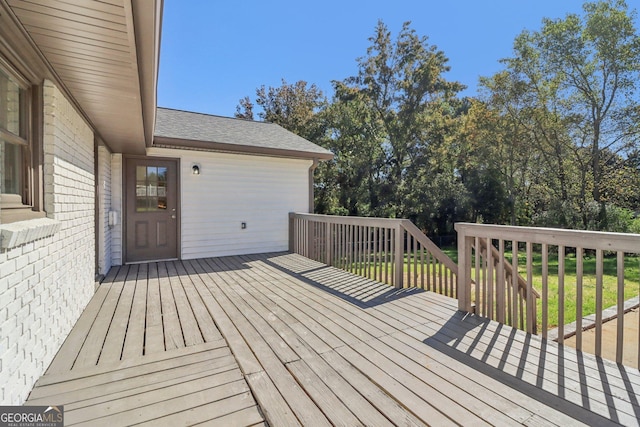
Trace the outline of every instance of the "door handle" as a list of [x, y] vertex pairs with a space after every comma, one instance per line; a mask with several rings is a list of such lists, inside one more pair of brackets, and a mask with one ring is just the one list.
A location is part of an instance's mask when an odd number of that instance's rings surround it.
[[176, 215], [174, 214], [172, 214], [171, 217], [172, 219], [176, 219]]

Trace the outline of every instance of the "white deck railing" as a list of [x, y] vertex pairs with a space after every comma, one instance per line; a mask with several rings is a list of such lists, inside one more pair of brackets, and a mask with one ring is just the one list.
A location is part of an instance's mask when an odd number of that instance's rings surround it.
[[[546, 339], [550, 315], [550, 300], [557, 304], [557, 341], [562, 344], [566, 333], [564, 323], [571, 310], [575, 320], [576, 348], [582, 351], [583, 317], [589, 314], [584, 307], [588, 301], [585, 295], [587, 284], [595, 286], [595, 354], [601, 357], [603, 341], [603, 311], [605, 303], [603, 288], [605, 259], [616, 255], [615, 304], [617, 308], [616, 361], [622, 364], [625, 323], [624, 319], [625, 301], [629, 296], [629, 278], [625, 279], [625, 267], [638, 268], [637, 258], [633, 258], [633, 265], [626, 254], [640, 254], [640, 235], [541, 228], [458, 223], [455, 227], [458, 234], [458, 297], [460, 310], [474, 312], [494, 320], [520, 327], [535, 334], [537, 321], [536, 312], [541, 312], [540, 332]], [[587, 254], [595, 253], [595, 272], [585, 271], [584, 266]], [[566, 270], [566, 262], [575, 253], [575, 271]], [[550, 273], [549, 262], [557, 260], [557, 275]], [[550, 279], [557, 283], [557, 293], [549, 294]], [[519, 271], [524, 278], [513, 274], [510, 281], [506, 275], [507, 270]], [[527, 320], [520, 325], [514, 324], [513, 319], [523, 318]], [[517, 295], [524, 295], [526, 299], [524, 305], [519, 302]], [[534, 271], [539, 289], [539, 294], [534, 287]], [[634, 293], [637, 298], [639, 291], [636, 283]], [[518, 257], [520, 249], [524, 251], [524, 257]], [[534, 265], [534, 255], [539, 261], [539, 265]]]
[[432, 291], [455, 298], [457, 289], [457, 265], [409, 220], [319, 215], [298, 213], [290, 213], [290, 251], [361, 276], [376, 280], [397, 287], [416, 287]]

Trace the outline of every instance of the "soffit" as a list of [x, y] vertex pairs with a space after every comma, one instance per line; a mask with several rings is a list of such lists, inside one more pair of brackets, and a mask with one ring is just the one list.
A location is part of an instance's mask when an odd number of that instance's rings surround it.
[[151, 144], [155, 105], [160, 27], [161, 0], [146, 0], [135, 4], [132, 10], [132, 0], [6, 0], [11, 9], [49, 64], [58, 81], [74, 99], [102, 139], [116, 152], [135, 153], [144, 153], [146, 144]]

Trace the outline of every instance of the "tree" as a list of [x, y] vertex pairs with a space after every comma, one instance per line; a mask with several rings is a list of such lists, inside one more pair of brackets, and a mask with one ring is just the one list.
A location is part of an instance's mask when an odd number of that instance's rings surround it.
[[236, 107], [236, 112], [234, 116], [238, 118], [249, 120], [254, 120], [254, 116], [253, 111], [254, 105], [248, 96], [241, 99]]
[[[584, 4], [585, 16], [571, 14], [560, 20], [545, 19], [539, 32], [524, 32], [517, 37], [514, 45], [515, 57], [505, 60], [508, 69], [525, 85], [528, 92], [532, 115], [537, 113], [538, 142], [550, 144], [553, 149], [544, 151], [555, 160], [560, 174], [561, 198], [568, 199], [568, 179], [563, 160], [569, 153], [566, 148], [571, 146], [576, 164], [585, 163], [590, 176], [582, 182], [592, 181], [591, 198], [601, 206], [601, 219], [606, 222], [605, 203], [603, 195], [605, 177], [601, 166], [608, 153], [618, 154], [634, 146], [637, 134], [628, 131], [638, 127], [628, 120], [640, 107], [637, 96], [640, 56], [640, 39], [634, 26], [635, 11], [629, 11], [624, 0], [607, 0]], [[588, 201], [585, 196], [580, 202], [584, 206]]]
[[559, 112], [556, 106], [553, 88], [532, 88], [529, 81], [513, 70], [507, 70], [481, 80], [484, 102], [487, 107], [496, 117], [479, 116], [476, 120], [480, 120], [482, 124], [478, 125], [481, 129], [489, 126], [489, 145], [495, 148], [493, 155], [499, 162], [498, 168], [503, 171], [511, 205], [511, 223], [530, 223], [534, 215], [541, 211], [558, 210], [559, 215], [551, 215], [559, 221], [553, 225], [566, 227], [575, 225], [563, 217], [567, 203], [580, 206], [577, 184], [584, 181], [573, 178], [575, 155], [580, 153], [574, 149], [575, 144], [569, 135], [566, 120]]
[[[256, 104], [261, 107], [262, 111], [258, 112], [258, 117], [262, 120], [277, 124], [294, 133], [311, 141], [315, 141], [323, 135], [324, 131], [318, 118], [318, 114], [326, 107], [327, 101], [321, 90], [314, 84], [309, 85], [304, 81], [299, 81], [293, 84], [289, 84], [282, 78], [282, 85], [278, 87], [268, 87], [262, 86], [256, 90]], [[241, 99], [236, 109], [236, 117], [254, 119], [253, 111], [254, 105], [248, 96]]]
[[[383, 22], [379, 20], [365, 57], [358, 59], [359, 70], [358, 75], [347, 78], [341, 83], [358, 96], [370, 111], [371, 115], [380, 126], [382, 149], [386, 156], [385, 194], [388, 198], [386, 211], [393, 217], [416, 217], [415, 209], [425, 209], [408, 199], [424, 190], [415, 187], [424, 180], [429, 152], [442, 150], [450, 141], [448, 134], [456, 111], [450, 104], [455, 101], [455, 95], [464, 88], [461, 84], [447, 81], [442, 75], [449, 69], [444, 53], [428, 43], [427, 38], [418, 36], [408, 22], [404, 24], [396, 40], [392, 40], [391, 33]], [[429, 164], [436, 167], [434, 174], [439, 173], [440, 165]]]
[[[491, 105], [479, 100], [470, 100], [470, 107], [464, 118], [464, 125], [461, 130], [459, 138], [460, 147], [457, 167], [471, 198], [471, 220], [492, 223], [501, 223], [510, 222], [513, 226], [523, 219], [522, 207], [527, 184], [527, 176], [530, 150], [526, 149], [523, 136], [523, 128], [507, 114], [509, 108], [500, 102], [497, 90]], [[493, 79], [490, 84], [493, 88], [498, 89]], [[484, 83], [489, 86], [488, 80]]]
[[[385, 139], [381, 124], [367, 104], [367, 100], [359, 90], [349, 87], [340, 82], [334, 82], [335, 95], [332, 102], [322, 115], [329, 135], [324, 144], [335, 153], [335, 160], [320, 166], [318, 184], [328, 179], [333, 179], [334, 201], [338, 203], [330, 207], [325, 198], [318, 200], [319, 206], [323, 208], [323, 213], [340, 213], [355, 216], [388, 216], [387, 203], [389, 196], [386, 183], [388, 172], [385, 152], [383, 147]], [[320, 197], [328, 191], [324, 188], [316, 194]], [[321, 175], [326, 170], [327, 174]]]

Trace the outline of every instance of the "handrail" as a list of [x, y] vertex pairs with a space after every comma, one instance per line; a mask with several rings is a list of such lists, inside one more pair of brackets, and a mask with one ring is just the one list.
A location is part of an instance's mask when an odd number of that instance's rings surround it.
[[[460, 310], [471, 312], [480, 305], [482, 314], [503, 323], [509, 323], [508, 315], [513, 326], [518, 315], [526, 311], [526, 331], [536, 334], [536, 325], [540, 328], [543, 337], [547, 338], [547, 330], [557, 325], [557, 340], [561, 345], [567, 335], [575, 333], [575, 344], [578, 350], [592, 352], [597, 356], [603, 356], [603, 309], [615, 299], [615, 305], [611, 309], [617, 313], [615, 360], [621, 364], [623, 359], [625, 312], [625, 300], [639, 296], [637, 284], [629, 285], [629, 275], [625, 276], [625, 268], [638, 268], [637, 256], [640, 252], [640, 234], [618, 233], [531, 227], [521, 227], [479, 224], [459, 223], [455, 225], [458, 235], [458, 298]], [[595, 341], [592, 348], [584, 348], [582, 340], [583, 318], [594, 315]], [[501, 274], [511, 268], [512, 273], [519, 271], [518, 251], [524, 246], [526, 262], [521, 264], [521, 269], [526, 271], [526, 280], [518, 275], [518, 279], [509, 281], [504, 279]], [[512, 257], [511, 265], [503, 259], [505, 242], [510, 242]], [[524, 294], [526, 305], [516, 304], [516, 294]], [[474, 275], [481, 278], [481, 283], [471, 286], [469, 280]], [[557, 256], [557, 274], [550, 274], [550, 262], [556, 262]], [[568, 332], [564, 322], [570, 323], [575, 316], [575, 332], [573, 327]], [[481, 261], [483, 257], [499, 260], [498, 268], [494, 261], [485, 264]], [[535, 281], [541, 284], [541, 292], [536, 291], [533, 286], [535, 270]], [[640, 369], [640, 348], [634, 348], [638, 362]], [[616, 279], [605, 280], [605, 271]], [[566, 268], [568, 259], [573, 263], [571, 269]], [[537, 324], [536, 313], [539, 313], [541, 324]], [[631, 261], [627, 259], [628, 254], [635, 254]], [[558, 312], [550, 312], [550, 307], [556, 307]], [[493, 249], [489, 252], [485, 251], [489, 244]], [[513, 298], [505, 297], [510, 291]], [[595, 252], [595, 258], [587, 255]], [[493, 241], [500, 249], [496, 250]], [[615, 254], [615, 260], [609, 254]], [[500, 269], [500, 274], [493, 271]]]
[[526, 241], [535, 244], [546, 244], [554, 246], [576, 247], [576, 242], [583, 242], [585, 247], [593, 250], [614, 251], [621, 251], [629, 253], [637, 253], [640, 248], [640, 234], [606, 232], [583, 230], [576, 230], [536, 227], [526, 227], [486, 224], [456, 223], [455, 228], [458, 233], [468, 234], [473, 229], [473, 236], [484, 238], [494, 237], [498, 235], [504, 240]]
[[436, 256], [440, 262], [441, 262], [448, 268], [456, 274], [458, 270], [458, 265], [449, 257], [431, 240], [414, 224], [410, 220], [404, 219], [402, 220], [402, 227], [421, 243], [428, 250]]
[[407, 220], [391, 218], [364, 217], [354, 216], [341, 216], [321, 214], [314, 214], [293, 212], [289, 214], [290, 218], [300, 218], [320, 222], [336, 224], [358, 225], [383, 226], [393, 227]]
[[[519, 288], [526, 292], [527, 290], [527, 282], [521, 275], [517, 274], [517, 279]], [[494, 262], [494, 266], [498, 265], [500, 261], [499, 260], [500, 254], [498, 250], [492, 244], [491, 248]], [[513, 268], [511, 264], [505, 262], [504, 267], [506, 271], [507, 277], [513, 276]], [[481, 250], [487, 248], [486, 239], [480, 239], [480, 244]], [[539, 292], [534, 288], [532, 288], [534, 296], [537, 298], [541, 298]]]

